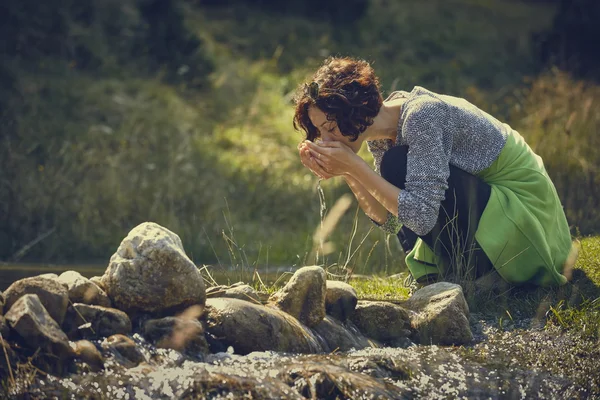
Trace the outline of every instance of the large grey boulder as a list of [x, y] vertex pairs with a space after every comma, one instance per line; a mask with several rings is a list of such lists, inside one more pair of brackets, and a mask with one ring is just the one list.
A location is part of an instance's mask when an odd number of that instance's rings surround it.
[[136, 226], [121, 243], [115, 254], [111, 257], [109, 265], [102, 278], [102, 282], [115, 307], [128, 313], [143, 312], [162, 314], [196, 304], [204, 304], [206, 298], [204, 281], [198, 269], [185, 253], [182, 243], [178, 235], [155, 223], [147, 222]]
[[317, 325], [325, 316], [326, 280], [326, 274], [322, 267], [315, 266], [299, 268], [285, 286], [270, 297], [269, 302], [283, 311], [294, 317], [307, 326], [310, 327]]
[[94, 283], [88, 279], [82, 276], [79, 272], [73, 271], [66, 271], [58, 277], [58, 281], [66, 285], [68, 289], [69, 298], [72, 303], [80, 303], [93, 305], [97, 305], [105, 307], [111, 307], [111, 303], [106, 293]]
[[327, 280], [326, 283], [326, 313], [341, 321], [344, 321], [351, 316], [354, 311], [358, 301], [355, 289], [350, 285], [344, 282], [339, 281]]
[[363, 334], [370, 338], [386, 343], [391, 343], [396, 341], [401, 338], [405, 338], [410, 337], [412, 333], [411, 329], [409, 311], [398, 305], [392, 303], [380, 301], [359, 301], [353, 314], [350, 319], [358, 328]]
[[80, 303], [74, 303], [68, 310], [63, 327], [64, 330], [71, 339], [108, 337], [115, 334], [129, 334], [132, 330], [132, 325], [130, 319], [126, 313], [117, 309]]
[[323, 349], [325, 352], [357, 350], [369, 347], [377, 347], [376, 343], [371, 341], [359, 332], [357, 333], [353, 332], [344, 326], [341, 322], [330, 316], [326, 316], [319, 324], [311, 328], [317, 335], [318, 338], [322, 340]]
[[412, 324], [417, 331], [416, 340], [422, 344], [457, 345], [467, 344], [473, 340], [469, 322], [469, 309], [460, 285], [447, 282], [438, 282], [418, 290], [404, 303], [405, 307], [416, 312], [410, 316]]
[[47, 352], [54, 355], [60, 359], [72, 356], [74, 354], [69, 342], [67, 335], [62, 331], [57, 323], [49, 314], [36, 294], [26, 294], [18, 299], [10, 308], [5, 317], [12, 329], [20, 336], [27, 347], [34, 349], [40, 348], [43, 352]]
[[244, 355], [256, 351], [271, 351], [298, 353], [314, 353], [321, 352], [322, 348], [313, 333], [296, 319], [278, 309], [254, 304], [243, 300], [227, 298], [216, 298], [206, 300], [206, 327], [207, 333], [225, 348], [232, 346], [236, 354]]
[[69, 299], [67, 289], [60, 283], [54, 279], [39, 276], [35, 277], [25, 278], [14, 282], [4, 293], [6, 301], [5, 310], [10, 309], [15, 302], [24, 295], [31, 294], [37, 295], [45, 309], [50, 315], [59, 325], [63, 323], [67, 308]]

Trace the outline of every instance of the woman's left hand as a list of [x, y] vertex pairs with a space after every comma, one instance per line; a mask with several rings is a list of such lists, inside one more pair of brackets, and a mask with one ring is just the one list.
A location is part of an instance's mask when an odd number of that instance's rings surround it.
[[323, 170], [332, 175], [349, 175], [351, 172], [362, 159], [357, 155], [346, 145], [337, 141], [323, 141], [318, 144], [311, 142], [307, 142], [310, 151], [316, 162], [321, 166]]

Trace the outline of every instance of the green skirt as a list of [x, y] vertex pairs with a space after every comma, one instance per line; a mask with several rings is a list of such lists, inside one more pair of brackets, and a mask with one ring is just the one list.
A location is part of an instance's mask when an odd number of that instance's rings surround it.
[[[513, 130], [499, 156], [490, 167], [476, 174], [491, 186], [491, 196], [481, 217], [475, 237], [478, 243], [491, 261], [499, 275], [507, 281], [516, 284], [528, 282], [542, 286], [561, 285], [568, 281], [561, 273], [571, 250], [572, 242], [569, 227], [557, 192], [544, 167], [542, 159], [533, 152], [519, 133]], [[427, 245], [419, 239], [413, 249], [406, 257], [406, 263], [415, 279], [430, 273], [440, 273], [446, 267], [447, 261], [439, 259]]]

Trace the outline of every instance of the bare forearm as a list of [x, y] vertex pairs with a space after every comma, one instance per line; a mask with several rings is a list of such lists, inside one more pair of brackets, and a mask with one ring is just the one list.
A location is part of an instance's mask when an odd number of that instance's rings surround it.
[[361, 208], [366, 215], [374, 221], [381, 225], [386, 221], [387, 216], [387, 212], [386, 208], [373, 197], [359, 182], [349, 175], [343, 177], [355, 196]]
[[[370, 168], [366, 163], [360, 163], [347, 174], [349, 176], [346, 180], [354, 181], [362, 187], [362, 192], [366, 192], [372, 199], [369, 204], [377, 203], [384, 208], [383, 214], [385, 219], [388, 211], [398, 217], [398, 198], [400, 193], [400, 189], [387, 181]], [[381, 211], [377, 210], [377, 216], [381, 215]]]

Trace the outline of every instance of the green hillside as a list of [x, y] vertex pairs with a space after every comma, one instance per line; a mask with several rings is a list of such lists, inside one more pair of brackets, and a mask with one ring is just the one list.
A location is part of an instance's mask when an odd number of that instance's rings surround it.
[[[91, 2], [88, 8], [78, 4], [38, 10], [37, 19], [25, 19], [15, 42], [23, 47], [6, 51], [9, 56], [0, 68], [0, 138], [0, 259], [11, 261], [61, 262], [70, 261], [107, 261], [127, 232], [140, 222], [152, 220], [180, 234], [187, 252], [196, 262], [254, 266], [322, 263], [345, 265], [358, 272], [377, 271], [398, 272], [403, 266], [397, 243], [372, 227], [353, 202], [329, 239], [335, 246], [327, 259], [315, 256], [313, 235], [320, 222], [320, 204], [316, 179], [301, 166], [295, 148], [303, 135], [293, 130], [291, 98], [295, 89], [327, 55], [349, 55], [369, 59], [380, 75], [385, 93], [418, 85], [466, 98], [510, 123], [522, 133], [545, 159], [565, 204], [574, 233], [593, 233], [600, 227], [598, 200], [598, 140], [600, 87], [557, 71], [542, 72], [531, 36], [551, 27], [555, 9], [546, 3], [494, 0], [370, 1], [364, 15], [350, 24], [325, 18], [295, 15], [245, 6], [215, 7], [192, 1], [172, 1], [160, 20], [154, 20], [141, 2], [127, 1]], [[340, 181], [322, 182], [328, 209], [347, 191]], [[25, 9], [30, 0], [12, 4], [14, 16]], [[45, 26], [45, 19], [62, 23]]]

